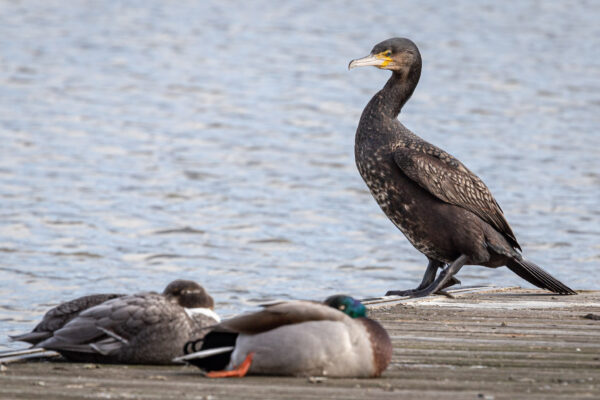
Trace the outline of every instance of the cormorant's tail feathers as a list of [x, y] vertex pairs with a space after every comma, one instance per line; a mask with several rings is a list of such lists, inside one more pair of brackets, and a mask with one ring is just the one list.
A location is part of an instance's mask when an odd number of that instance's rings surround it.
[[540, 267], [533, 263], [525, 260], [513, 259], [507, 263], [507, 267], [512, 271], [535, 286], [545, 289], [547, 289], [555, 293], [565, 295], [573, 295], [577, 294], [576, 292], [552, 276]]

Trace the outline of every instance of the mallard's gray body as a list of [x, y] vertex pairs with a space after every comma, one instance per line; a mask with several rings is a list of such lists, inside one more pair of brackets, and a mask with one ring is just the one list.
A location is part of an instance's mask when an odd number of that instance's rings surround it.
[[214, 359], [208, 358], [195, 359], [186, 357], [188, 362], [208, 371], [223, 369], [230, 370], [242, 364], [249, 354], [254, 354], [248, 374], [307, 376], [354, 377], [370, 377], [379, 376], [388, 365], [391, 359], [392, 346], [386, 331], [377, 322], [365, 317], [352, 318], [343, 312], [323, 304], [305, 301], [291, 301], [269, 306], [259, 312], [245, 315], [224, 321], [205, 337], [199, 354], [219, 346], [233, 346], [225, 358]]

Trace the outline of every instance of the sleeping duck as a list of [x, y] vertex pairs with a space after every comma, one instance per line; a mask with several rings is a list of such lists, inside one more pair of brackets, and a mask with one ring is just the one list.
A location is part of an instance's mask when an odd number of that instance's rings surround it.
[[346, 377], [375, 377], [380, 375], [390, 363], [392, 351], [391, 341], [385, 329], [377, 322], [366, 317], [366, 308], [361, 302], [345, 295], [335, 295], [320, 303], [305, 301], [288, 301], [265, 306], [261, 311], [232, 318], [222, 322], [213, 328], [203, 338], [187, 343], [183, 352], [187, 354], [174, 360], [191, 363], [206, 371], [207, 377], [241, 377], [247, 374]]
[[[206, 332], [205, 327], [217, 324], [221, 320], [213, 310], [214, 304], [212, 297], [196, 282], [185, 280], [175, 280], [166, 287], [162, 294], [151, 292], [144, 292], [133, 295], [111, 294], [101, 294], [86, 296], [64, 303], [48, 311], [41, 322], [29, 333], [15, 336], [11, 339], [32, 343], [35, 349], [54, 350], [70, 361], [108, 363], [145, 364], [171, 364], [173, 358], [182, 355], [184, 344], [192, 338], [200, 337]], [[14, 356], [14, 352], [2, 356]]]

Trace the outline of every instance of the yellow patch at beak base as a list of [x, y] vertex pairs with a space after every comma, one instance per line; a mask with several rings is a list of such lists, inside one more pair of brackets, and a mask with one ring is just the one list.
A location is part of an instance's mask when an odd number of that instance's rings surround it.
[[384, 51], [375, 55], [375, 57], [384, 61], [377, 67], [382, 68], [383, 68], [390, 64], [393, 61], [392, 58], [385, 54], [389, 52], [388, 51]]

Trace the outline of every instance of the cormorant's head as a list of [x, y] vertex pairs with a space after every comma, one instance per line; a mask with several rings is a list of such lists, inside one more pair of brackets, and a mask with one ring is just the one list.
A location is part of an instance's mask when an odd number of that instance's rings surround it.
[[390, 38], [374, 46], [369, 56], [358, 59], [352, 60], [347, 68], [351, 69], [356, 67], [369, 66], [375, 66], [381, 69], [391, 70], [400, 74], [405, 77], [411, 69], [418, 66], [420, 74], [421, 60], [420, 52], [417, 47], [411, 40], [404, 38]]
[[346, 295], [334, 295], [327, 298], [323, 303], [331, 307], [339, 310], [343, 312], [352, 318], [365, 317], [366, 315], [366, 307], [358, 300]]
[[207, 293], [203, 287], [194, 281], [178, 279], [172, 282], [164, 289], [163, 294], [170, 301], [186, 308], [205, 308], [214, 309], [214, 302], [212, 297]]

